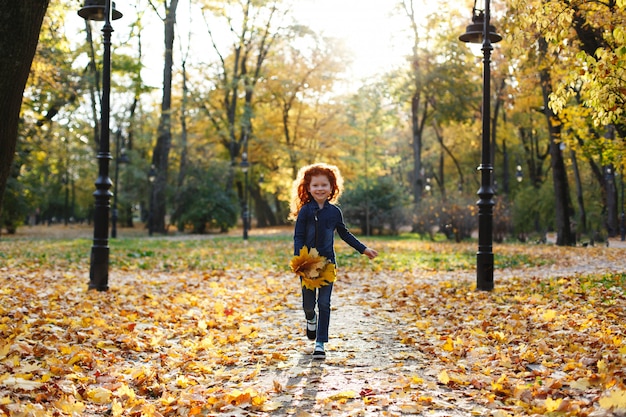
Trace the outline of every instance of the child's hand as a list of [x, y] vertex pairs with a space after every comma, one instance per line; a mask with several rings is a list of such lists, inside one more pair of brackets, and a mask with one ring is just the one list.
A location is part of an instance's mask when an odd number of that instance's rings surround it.
[[375, 250], [370, 248], [366, 248], [363, 253], [365, 255], [370, 259], [372, 259], [378, 256], [378, 252]]

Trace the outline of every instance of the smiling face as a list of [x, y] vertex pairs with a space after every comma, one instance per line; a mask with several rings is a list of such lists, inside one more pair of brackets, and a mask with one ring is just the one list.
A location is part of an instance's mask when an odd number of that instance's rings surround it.
[[332, 190], [331, 184], [328, 177], [324, 175], [311, 176], [311, 181], [309, 185], [308, 190], [311, 195], [321, 208], [329, 197], [330, 197]]

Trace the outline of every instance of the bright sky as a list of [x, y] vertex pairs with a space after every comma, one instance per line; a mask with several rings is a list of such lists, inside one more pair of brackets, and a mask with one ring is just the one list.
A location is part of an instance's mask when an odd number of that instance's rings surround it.
[[[408, 17], [396, 14], [394, 18], [392, 11], [398, 0], [294, 0], [296, 19], [324, 35], [343, 39], [354, 56], [354, 62], [348, 74], [357, 79], [361, 79], [380, 73], [403, 64], [404, 58], [410, 51], [410, 44], [405, 31], [408, 26]], [[163, 36], [163, 24], [155, 19], [147, 23], [147, 28], [154, 31], [149, 35], [142, 36], [143, 52], [148, 67], [144, 74], [146, 82], [157, 87], [162, 82]], [[127, 3], [117, 1], [116, 6], [124, 14], [123, 18], [112, 22], [113, 27], [112, 44], [114, 48], [119, 40], [127, 40], [129, 25], [135, 18], [135, 9]], [[181, 1], [177, 10], [177, 40], [186, 41], [189, 9], [189, 1]], [[194, 33], [202, 38], [194, 42], [193, 48], [206, 48], [206, 31], [203, 20], [197, 10], [192, 10]], [[175, 46], [175, 65], [179, 65], [181, 57], [179, 47]], [[101, 34], [100, 22], [93, 25], [95, 37]], [[83, 25], [81, 18], [75, 15], [72, 19], [76, 25]], [[152, 11], [147, 11], [146, 16], [154, 15]]]
[[299, 20], [317, 30], [322, 31], [326, 35], [343, 39], [354, 54], [354, 63], [351, 71], [356, 77], [360, 78], [383, 72], [404, 62], [404, 58], [410, 51], [410, 43], [402, 29], [408, 28], [408, 17], [392, 13], [397, 0], [297, 0], [297, 6], [296, 15]]

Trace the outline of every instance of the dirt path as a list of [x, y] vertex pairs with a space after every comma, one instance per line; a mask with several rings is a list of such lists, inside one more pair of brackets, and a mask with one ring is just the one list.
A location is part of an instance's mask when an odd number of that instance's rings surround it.
[[[468, 388], [458, 386], [452, 389], [440, 383], [438, 378], [442, 365], [429, 363], [429, 357], [422, 352], [429, 347], [420, 344], [414, 323], [392, 307], [394, 298], [379, 292], [381, 285], [367, 286], [368, 291], [361, 293], [360, 276], [350, 275], [340, 277], [333, 295], [330, 335], [326, 361], [311, 360], [313, 344], [305, 339], [303, 314], [299, 308], [300, 298], [294, 295], [290, 302], [293, 306], [286, 319], [295, 324], [293, 340], [287, 341], [289, 358], [280, 369], [260, 373], [259, 382], [265, 391], [278, 393], [273, 399], [275, 409], [269, 404], [270, 415], [279, 417], [296, 416], [426, 416], [445, 417], [506, 415], [488, 408], [484, 398], [475, 398]], [[559, 269], [549, 266], [535, 268], [500, 270], [496, 272], [497, 285], [505, 285], [504, 280], [521, 275], [552, 278], [592, 272], [599, 273], [626, 271], [626, 256], [613, 256], [618, 252], [623, 254], [623, 249], [606, 248], [607, 258], [584, 258], [563, 263]], [[434, 280], [475, 280], [475, 272], [443, 273], [427, 278]], [[251, 415], [241, 409], [241, 415]]]
[[[431, 368], [419, 348], [403, 345], [397, 335], [410, 323], [400, 323], [391, 310], [382, 306], [371, 312], [364, 311], [363, 307], [353, 305], [354, 298], [337, 296], [331, 319], [331, 339], [327, 345], [327, 357], [325, 361], [311, 360], [312, 342], [296, 343], [285, 368], [262, 375], [262, 386], [268, 391], [283, 391], [274, 400], [278, 409], [271, 411], [271, 416], [376, 416], [380, 415], [397, 416], [421, 415], [425, 412], [434, 417], [455, 416], [488, 415], [488, 410], [437, 384], [437, 371]], [[297, 324], [301, 320], [301, 311], [293, 311], [291, 315]]]

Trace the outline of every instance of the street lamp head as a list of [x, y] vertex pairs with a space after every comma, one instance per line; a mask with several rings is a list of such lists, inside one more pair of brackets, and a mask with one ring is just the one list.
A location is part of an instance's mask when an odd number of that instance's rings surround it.
[[[485, 18], [485, 10], [477, 9], [475, 1], [472, 13], [472, 23], [466, 27], [466, 32], [459, 36], [459, 40], [466, 43], [483, 44], [483, 37]], [[502, 36], [497, 33], [494, 25], [489, 24], [489, 30], [488, 37], [491, 43], [496, 43], [502, 41]]]
[[[106, 16], [105, 15], [105, 4], [106, 0], [85, 0], [84, 6], [78, 11], [79, 15], [86, 20], [104, 21]], [[115, 8], [115, 2], [111, 2], [111, 6], [112, 10], [111, 15], [112, 20], [120, 19], [124, 15]]]
[[156, 173], [156, 169], [154, 165], [152, 165], [148, 174], [148, 179], [150, 183], [154, 183], [156, 179], [157, 174]]
[[131, 162], [129, 157], [125, 152], [123, 149], [119, 158], [117, 162], [121, 164], [127, 164]]
[[517, 165], [516, 168], [516, 179], [518, 183], [521, 183], [523, 180], [523, 176], [522, 169], [521, 165]]
[[242, 154], [242, 160], [240, 164], [240, 167], [245, 174], [248, 170], [250, 165], [247, 158], [247, 153], [245, 152], [243, 153]]

